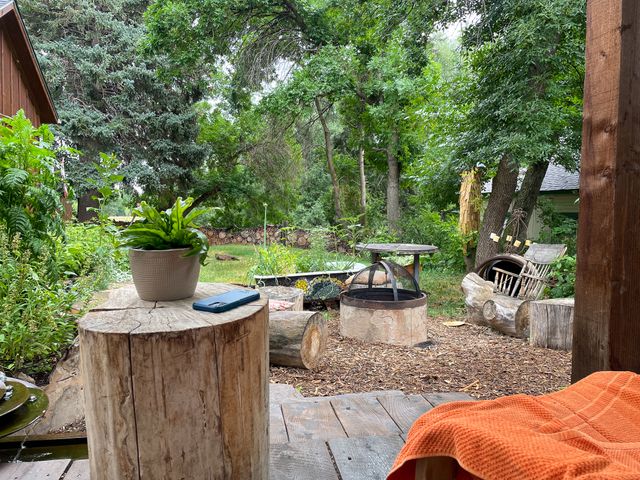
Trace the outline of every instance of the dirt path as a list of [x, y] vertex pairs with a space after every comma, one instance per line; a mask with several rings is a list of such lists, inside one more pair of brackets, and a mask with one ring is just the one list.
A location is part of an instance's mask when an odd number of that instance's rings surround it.
[[533, 347], [522, 340], [504, 336], [486, 328], [466, 324], [460, 327], [446, 327], [438, 317], [430, 319], [430, 338], [434, 345], [425, 349], [365, 343], [340, 336], [338, 330], [338, 312], [329, 312], [330, 337], [325, 359], [316, 371], [271, 367], [271, 382], [294, 384], [305, 396], [321, 396], [366, 391], [395, 389], [410, 393], [452, 391], [464, 391], [475, 397], [485, 399], [517, 393], [540, 394], [558, 390], [570, 384], [571, 353]]

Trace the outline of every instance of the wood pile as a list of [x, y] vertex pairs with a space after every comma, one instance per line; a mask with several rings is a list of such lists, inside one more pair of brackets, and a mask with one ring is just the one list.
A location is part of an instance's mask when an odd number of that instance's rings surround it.
[[461, 286], [464, 293], [469, 322], [474, 324], [488, 326], [506, 335], [526, 339], [533, 345], [548, 348], [570, 350], [572, 342], [573, 299], [527, 300], [512, 297], [496, 292], [493, 282], [485, 280], [475, 273], [471, 273], [464, 277]]

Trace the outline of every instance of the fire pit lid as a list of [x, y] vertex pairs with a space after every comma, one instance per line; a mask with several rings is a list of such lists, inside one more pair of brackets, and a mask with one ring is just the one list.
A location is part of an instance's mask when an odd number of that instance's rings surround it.
[[403, 267], [395, 263], [388, 260], [381, 260], [361, 270], [352, 277], [347, 296], [369, 300], [399, 301], [419, 298], [423, 296], [418, 284], [412, 274]]

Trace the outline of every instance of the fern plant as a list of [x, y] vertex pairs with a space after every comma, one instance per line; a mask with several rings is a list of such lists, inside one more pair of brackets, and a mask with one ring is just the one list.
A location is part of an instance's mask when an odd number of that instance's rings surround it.
[[45, 125], [35, 129], [21, 109], [14, 117], [1, 119], [0, 124], [0, 224], [4, 224], [10, 239], [19, 234], [28, 248], [35, 253], [39, 253], [45, 244], [50, 248], [55, 248], [55, 238], [63, 235], [63, 222], [60, 214], [61, 210], [59, 189], [62, 181], [55, 164], [54, 137]]
[[134, 217], [140, 217], [141, 221], [135, 221], [121, 232], [123, 240], [122, 245], [138, 249], [153, 250], [163, 250], [179, 248], [189, 248], [184, 256], [200, 255], [200, 263], [204, 266], [209, 246], [209, 242], [203, 232], [198, 229], [197, 218], [211, 210], [207, 208], [188, 210], [193, 203], [193, 198], [189, 197], [185, 200], [178, 198], [172, 207], [164, 211], [160, 211], [143, 201], [137, 209], [133, 210]]

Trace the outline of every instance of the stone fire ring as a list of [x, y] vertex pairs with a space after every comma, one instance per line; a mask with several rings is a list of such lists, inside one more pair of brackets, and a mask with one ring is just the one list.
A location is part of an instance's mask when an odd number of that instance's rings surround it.
[[372, 343], [386, 343], [395, 345], [412, 346], [428, 340], [427, 321], [427, 295], [421, 291], [421, 296], [413, 299], [394, 301], [362, 299], [343, 293], [340, 299], [340, 333], [344, 336]]

